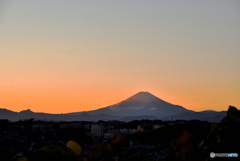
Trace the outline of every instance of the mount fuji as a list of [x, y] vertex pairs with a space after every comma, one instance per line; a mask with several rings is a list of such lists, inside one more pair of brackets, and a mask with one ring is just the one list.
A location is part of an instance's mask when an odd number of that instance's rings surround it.
[[20, 112], [16, 112], [10, 111], [6, 109], [0, 109], [0, 119], [7, 119], [13, 121], [17, 121], [21, 119], [27, 119], [34, 118], [35, 120], [56, 121], [87, 121], [110, 120], [115, 120], [128, 121], [145, 119], [156, 120], [170, 120], [174, 119], [183, 120], [192, 120], [213, 121], [219, 121], [226, 116], [226, 111], [219, 112], [213, 111], [208, 111], [196, 112], [185, 108], [181, 106], [172, 104], [165, 101], [147, 92], [140, 92], [123, 101], [116, 104], [95, 110], [89, 111], [78, 112], [63, 114], [36, 113], [29, 110], [22, 111]]
[[[180, 106], [171, 104], [171, 103], [166, 102], [151, 94], [147, 92], [139, 92], [131, 97], [117, 104], [91, 111], [86, 112], [92, 115], [96, 115], [103, 114], [122, 117], [137, 116], [153, 116], [158, 118], [173, 115], [184, 113], [190, 111]], [[74, 115], [78, 114], [82, 114], [78, 112], [76, 113], [69, 113]]]

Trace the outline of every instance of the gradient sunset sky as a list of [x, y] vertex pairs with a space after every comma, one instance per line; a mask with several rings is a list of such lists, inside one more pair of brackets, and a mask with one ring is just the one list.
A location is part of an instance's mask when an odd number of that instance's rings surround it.
[[180, 105], [188, 109], [198, 111], [211, 109], [216, 111], [227, 110], [229, 104], [240, 108], [240, 1], [236, 0], [203, 0], [199, 1], [183, 0], [164, 1], [154, 0], [150, 1], [134, 0], [94, 0], [90, 1], [68, 0], [1, 0], [0, 5], [0, 107], [15, 111], [30, 109], [35, 112], [62, 113], [91, 110], [117, 103], [141, 91], [147, 91], [168, 102]]

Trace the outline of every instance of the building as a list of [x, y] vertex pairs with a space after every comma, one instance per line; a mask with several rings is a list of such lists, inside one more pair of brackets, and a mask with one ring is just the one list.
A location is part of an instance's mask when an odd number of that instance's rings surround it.
[[138, 124], [137, 129], [139, 132], [143, 132], [144, 130], [144, 129], [140, 124], [139, 126]]
[[83, 126], [83, 124], [81, 123], [62, 123], [64, 124], [60, 124], [60, 129], [74, 128], [82, 128]]
[[101, 124], [92, 124], [91, 127], [91, 134], [94, 136], [98, 137], [102, 137], [103, 135], [103, 125]]
[[38, 130], [44, 132], [51, 131], [53, 129], [53, 125], [49, 123], [36, 123], [38, 124], [33, 124], [32, 127], [33, 130], [36, 131]]

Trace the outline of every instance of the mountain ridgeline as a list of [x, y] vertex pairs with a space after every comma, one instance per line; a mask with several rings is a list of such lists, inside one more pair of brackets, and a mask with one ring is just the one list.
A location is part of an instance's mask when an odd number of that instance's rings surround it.
[[117, 104], [95, 110], [89, 111], [61, 114], [35, 113], [29, 110], [19, 112], [15, 112], [4, 109], [0, 109], [0, 119], [7, 119], [13, 121], [17, 121], [21, 119], [28, 119], [33, 118], [37, 120], [56, 121], [87, 121], [110, 120], [115, 120], [128, 121], [145, 119], [156, 120], [156, 119], [167, 120], [177, 119], [180, 120], [195, 120], [209, 121], [213, 122], [216, 121], [220, 121], [226, 114], [225, 110], [221, 112], [211, 111], [207, 111], [197, 112], [185, 109], [184, 107], [172, 104], [160, 99], [157, 97], [147, 92], [139, 92], [131, 97]]
[[[150, 116], [161, 117], [178, 114], [185, 112], [189, 111], [188, 110], [180, 106], [174, 105], [166, 102], [147, 92], [139, 92], [133, 96], [117, 104], [91, 111], [87, 112], [90, 114], [94, 115], [105, 114], [109, 115], [125, 117], [134, 116], [141, 116], [145, 115]], [[72, 114], [81, 114], [79, 113], [69, 113]]]

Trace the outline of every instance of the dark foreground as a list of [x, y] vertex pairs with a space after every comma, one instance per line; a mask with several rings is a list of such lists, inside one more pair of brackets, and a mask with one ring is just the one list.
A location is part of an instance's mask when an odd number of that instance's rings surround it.
[[[128, 123], [116, 121], [80, 122], [46, 122], [42, 121], [26, 120], [15, 122], [10, 122], [7, 120], [0, 120], [0, 160], [3, 161], [76, 161], [197, 161], [220, 160], [239, 160], [240, 158], [235, 154], [240, 154], [240, 113], [235, 107], [230, 107], [225, 118], [220, 123], [213, 123], [195, 120], [189, 121], [185, 121], [181, 120], [164, 122], [160, 120], [149, 120], [133, 121]], [[228, 153], [228, 157], [223, 157], [215, 156], [224, 153]], [[213, 158], [209, 157], [211, 152], [215, 152], [212, 155]]]

